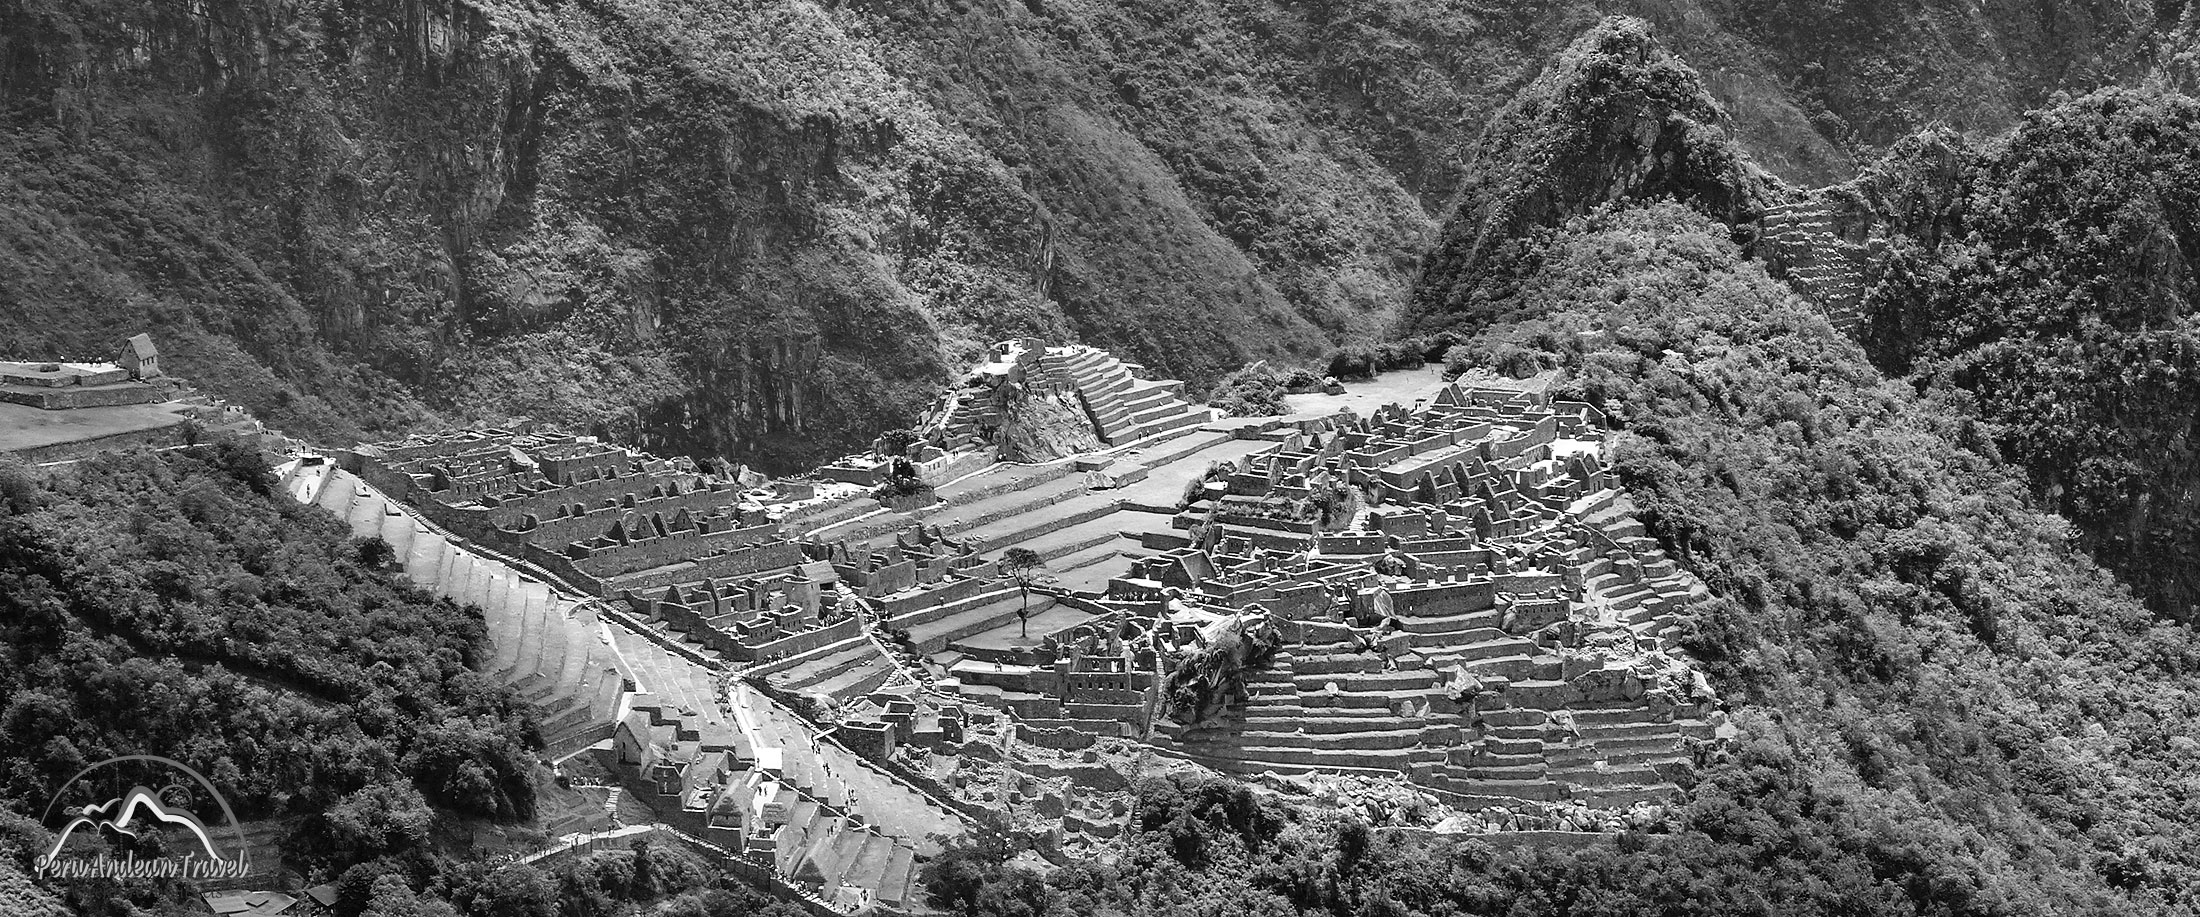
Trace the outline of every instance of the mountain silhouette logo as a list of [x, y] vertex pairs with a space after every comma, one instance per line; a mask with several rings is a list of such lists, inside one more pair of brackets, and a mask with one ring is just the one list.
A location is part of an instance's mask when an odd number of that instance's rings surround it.
[[[136, 755], [113, 758], [92, 765], [71, 778], [48, 806], [46, 823], [56, 830], [53, 846], [33, 862], [41, 876], [125, 878], [175, 877], [186, 878], [235, 878], [247, 875], [246, 845], [241, 827], [223, 795], [202, 775], [182, 763], [156, 756]], [[105, 848], [106, 831], [134, 841], [168, 829], [178, 829], [185, 838], [183, 850], [143, 859], [133, 850], [118, 858], [104, 848], [89, 856], [69, 848], [73, 839], [94, 838]], [[194, 786], [217, 806], [227, 823], [228, 844], [217, 843], [217, 832], [188, 806], [197, 800]], [[140, 778], [165, 770], [178, 779], [159, 790], [150, 789]], [[103, 786], [119, 786], [128, 778], [128, 789], [109, 797], [100, 791]], [[71, 798], [104, 799], [96, 803], [63, 805]], [[100, 779], [87, 779], [104, 770]], [[233, 855], [223, 856], [224, 845]]]

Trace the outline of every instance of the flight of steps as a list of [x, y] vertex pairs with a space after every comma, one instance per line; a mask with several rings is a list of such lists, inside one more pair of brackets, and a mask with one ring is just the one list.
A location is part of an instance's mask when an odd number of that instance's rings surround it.
[[1760, 246], [1766, 260], [1774, 264], [1797, 291], [1819, 305], [1839, 330], [1854, 335], [1862, 322], [1862, 305], [1866, 289], [1864, 267], [1870, 256], [1871, 244], [1860, 246], [1842, 239], [1835, 231], [1826, 199], [1814, 196], [1806, 200], [1769, 207], [1761, 220]]
[[990, 393], [974, 390], [955, 390], [942, 396], [948, 400], [944, 410], [937, 415], [937, 423], [944, 435], [945, 447], [950, 451], [961, 448], [984, 446], [983, 434], [986, 429], [997, 428], [1002, 419], [999, 409]]
[[[1585, 593], [1593, 601], [1605, 603], [1616, 613], [1617, 620], [1639, 635], [1656, 639], [1661, 647], [1672, 648], [1677, 635], [1679, 610], [1709, 597], [1709, 591], [1700, 581], [1684, 572], [1646, 532], [1628, 500], [1618, 500], [1582, 518], [1582, 523], [1604, 534], [1625, 556], [1617, 558], [1607, 557], [1584, 563]], [[1586, 550], [1597, 551], [1598, 545], [1590, 545]]]
[[1113, 446], [1190, 430], [1213, 420], [1212, 410], [1189, 403], [1182, 395], [1182, 383], [1171, 380], [1146, 380], [1137, 378], [1129, 365], [1098, 349], [1083, 345], [1049, 348], [1041, 362], [1041, 378], [1053, 384], [1075, 389], [1082, 399], [1103, 441]]
[[[284, 489], [295, 496], [310, 495], [316, 505], [346, 520], [357, 537], [379, 537], [390, 545], [408, 577], [436, 595], [481, 608], [492, 649], [482, 668], [515, 689], [537, 710], [544, 739], [551, 745], [610, 725], [625, 681], [618, 657], [604, 641], [602, 627], [582, 599], [564, 595], [502, 562], [459, 547], [351, 473], [327, 466], [293, 466], [285, 473]], [[322, 478], [310, 486], [303, 479], [311, 474]]]

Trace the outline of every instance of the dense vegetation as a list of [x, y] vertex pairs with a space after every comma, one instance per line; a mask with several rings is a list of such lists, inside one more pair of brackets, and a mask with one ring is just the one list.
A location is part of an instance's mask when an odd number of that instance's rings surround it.
[[1286, 370], [1275, 367], [1264, 361], [1257, 361], [1225, 375], [1219, 379], [1206, 402], [1229, 417], [1269, 416], [1288, 413], [1285, 396], [1295, 391], [1304, 391], [1318, 386], [1322, 380], [1304, 368]]
[[810, 912], [726, 877], [717, 877], [710, 866], [691, 854], [639, 839], [629, 849], [562, 857], [539, 866], [522, 864], [491, 868], [475, 863], [413, 860], [370, 863], [348, 871], [340, 882], [336, 917], [607, 917], [614, 914], [656, 917], [802, 917]]
[[1884, 367], [1913, 374], [1919, 385], [1963, 394], [2006, 456], [2030, 469], [2037, 489], [2083, 528], [2089, 549], [2128, 578], [2159, 610], [2189, 618], [2200, 603], [2200, 580], [2182, 560], [2200, 549], [2200, 502], [2193, 498], [2195, 421], [2190, 407], [2200, 392], [2200, 319], [2195, 319], [2195, 253], [2200, 242], [2200, 102], [2171, 92], [2108, 90], [2032, 112], [2007, 138], [1976, 146], [1934, 135], [1900, 146], [1874, 172], [1845, 190], [1849, 209], [1879, 221], [1895, 240], [1871, 299], [1868, 341]]
[[1838, 178], [1856, 146], [1883, 143], [1934, 117], [1996, 127], [2055, 88], [2138, 74], [2185, 4], [1759, 3], [1417, 0], [1275, 4], [1233, 0], [931, 0], [890, 4], [669, 0], [345, 0], [329, 3], [0, 0], [0, 300], [0, 357], [105, 355], [129, 332], [156, 330], [174, 368], [288, 431], [330, 440], [409, 431], [424, 418], [461, 422], [531, 415], [697, 454], [727, 454], [784, 470], [861, 445], [873, 431], [910, 422], [929, 387], [982, 342], [1021, 332], [1079, 336], [1200, 386], [1253, 358], [1301, 358], [1376, 335], [1394, 316], [1444, 208], [1472, 171], [1468, 150], [1491, 114], [1604, 11], [1644, 14], [1701, 68], [1758, 160], [1806, 180]]
[[[534, 864], [489, 865], [450, 857], [421, 846], [356, 864], [335, 879], [334, 917], [743, 917], [801, 917], [809, 911], [725, 876], [691, 852], [642, 839], [628, 843], [627, 848], [568, 854]], [[177, 887], [71, 882], [66, 899], [31, 881], [22, 867], [39, 844], [51, 841], [37, 827], [0, 811], [0, 917], [142, 917], [149, 914], [204, 915], [206, 904]]]
[[1613, 18], [1584, 34], [1492, 119], [1477, 146], [1453, 212], [1399, 322], [1405, 331], [1478, 330], [1518, 312], [1536, 270], [1537, 236], [1601, 204], [1618, 199], [1676, 198], [1730, 224], [1753, 217], [1768, 197], [1767, 179], [1727, 131], [1725, 116], [1697, 74], [1652, 38], [1645, 22]]
[[340, 521], [271, 492], [274, 482], [256, 449], [225, 441], [178, 452], [113, 454], [45, 471], [0, 464], [0, 793], [17, 815], [37, 816], [62, 783], [91, 762], [122, 754], [157, 754], [180, 760], [214, 780], [245, 820], [308, 814], [294, 851], [306, 861], [340, 866], [421, 844], [438, 812], [510, 821], [533, 817], [533, 725], [511, 692], [471, 669], [486, 645], [480, 614], [425, 595], [391, 571], [386, 544], [351, 539]]
[[[1859, 178], [1828, 191], [1833, 231], [1866, 253], [1863, 340], [1876, 363], [1956, 402], [1984, 423], [2003, 453], [2029, 470], [2037, 493], [2081, 525], [2088, 550], [2131, 582], [2156, 610], [2187, 618], [2200, 603], [2200, 579], [2182, 559], [2200, 556], [2200, 509], [2189, 404], [2200, 376], [2192, 312], [2196, 273], [2189, 254], [2200, 241], [2200, 105], [2161, 81], [2148, 89], [2108, 89], [2031, 112], [2005, 138], [1971, 141], [1942, 125], [1902, 140]], [[1700, 73], [1663, 50], [1639, 21], [1613, 19], [1589, 31], [1493, 118], [1466, 173], [1456, 207], [1399, 323], [1410, 332], [1473, 332], [1535, 313], [1539, 256], [1566, 220], [1612, 201], [1679, 200], [1750, 240], [1764, 207], [1801, 194], [1757, 168]], [[1512, 352], [1491, 364], [1520, 372], [1547, 360]], [[1606, 296], [1623, 304], [1634, 291], [1616, 282]]]
[[[1956, 405], [1920, 400], [1902, 385], [1882, 381], [1857, 348], [1752, 267], [1738, 264], [1722, 229], [1667, 207], [1608, 218], [1554, 252], [1537, 288], [1547, 318], [1518, 324], [1502, 337], [1548, 352], [1577, 371], [1577, 387], [1628, 425], [1616, 461], [1655, 533], [1723, 597], [1699, 620], [1692, 645], [1726, 691], [1778, 716], [1774, 734], [1848, 801], [1848, 818], [1904, 825], [1887, 836], [1917, 850], [1963, 850], [1971, 857], [1935, 864], [1963, 879], [1918, 902], [1959, 910], [2054, 905], [2066, 910], [2191, 911], [2200, 880], [2189, 846], [2200, 825], [2187, 758], [2200, 701], [2189, 684], [2199, 659], [2189, 630], [2160, 623], [2074, 544], [2068, 523], [2033, 504], [2018, 470], [2005, 468], [1985, 431]], [[1613, 281], [1630, 290], [1625, 304], [1606, 305]]]

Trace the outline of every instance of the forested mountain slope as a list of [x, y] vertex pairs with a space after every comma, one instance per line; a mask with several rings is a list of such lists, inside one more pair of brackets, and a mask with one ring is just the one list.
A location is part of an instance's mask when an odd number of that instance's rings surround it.
[[0, 0], [0, 335], [11, 356], [102, 354], [120, 333], [157, 330], [179, 370], [289, 430], [336, 440], [434, 419], [552, 418], [674, 450], [725, 453], [786, 469], [908, 420], [935, 382], [981, 342], [1024, 331], [1077, 335], [1198, 383], [1252, 357], [1302, 356], [1388, 328], [1491, 114], [1603, 12], [1641, 13], [1702, 72], [1743, 145], [1776, 172], [1811, 181], [1845, 177], [1855, 153], [1937, 117], [1995, 128], [2057, 86], [2089, 87], [2152, 67], [2162, 32], [2189, 15], [2181, 3], [1836, 4], [1424, 0], [1361, 4], [1235, 0], [968, 0], [824, 5], [806, 0], [600, 0], [345, 0], [329, 3]]
[[1466, 333], [1453, 366], [1569, 370], [1571, 388], [1622, 426], [1616, 460], [1653, 533], [1718, 593], [1688, 643], [1724, 693], [1746, 699], [1744, 747], [1704, 773], [1676, 840], [1623, 841], [1617, 858], [1598, 853], [1510, 864], [1450, 852], [1452, 867], [1492, 881], [1468, 905], [1524, 913], [2191, 913], [2200, 876], [2182, 848], [2196, 823], [2182, 759], [2195, 751], [2192, 634], [2145, 607], [2188, 617], [2191, 587], [2190, 324], [2195, 102], [2167, 88], [2105, 90], [2031, 113], [2005, 138], [1968, 138], [1945, 128], [1906, 138], [1861, 178], [1821, 193], [1836, 233], [1871, 254], [1860, 345], [1748, 257], [1770, 204], [1802, 201], [1805, 191], [1763, 173], [1701, 91], [1698, 74], [1643, 43], [1639, 25], [1613, 22], [1591, 31], [1495, 121], [1402, 324], [1413, 333]]
[[[352, 540], [342, 523], [281, 496], [255, 447], [218, 443], [172, 452], [106, 455], [71, 465], [36, 470], [0, 457], [0, 795], [14, 804], [0, 812], [0, 849], [33, 848], [42, 806], [85, 766], [119, 755], [156, 754], [180, 760], [218, 784], [239, 818], [249, 821], [306, 816], [283, 848], [297, 862], [340, 870], [357, 861], [426, 849], [437, 813], [522, 823], [535, 815], [535, 727], [518, 697], [473, 669], [487, 647], [481, 614], [423, 594], [391, 569], [388, 545]], [[182, 894], [176, 883], [101, 883], [67, 884], [66, 893], [89, 913], [129, 913], [120, 896]], [[0, 869], [0, 890], [15, 881]]]
[[[1497, 115], [1473, 153], [1460, 196], [1399, 323], [1404, 333], [1471, 332], [1530, 314], [1540, 242], [1570, 219], [1609, 203], [1674, 199], [1724, 224], [1755, 255], [1788, 274], [1798, 241], [1792, 230], [1773, 243], [1775, 209], [1821, 214], [1820, 250], [1800, 257], [1855, 273], [1849, 286], [1798, 286], [1846, 318], [1880, 369], [1952, 395], [1949, 404], [1979, 419], [2002, 454], [2028, 470], [2038, 497], [2080, 524], [2086, 548], [2128, 580], [2157, 610], [2188, 618], [2200, 604], [2200, 456], [2193, 449], [2196, 357], [2193, 254], [2200, 245], [2200, 103], [2178, 92], [2175, 61], [2145, 88], [2110, 88], [2033, 110], [2006, 134], [1969, 138], [1943, 125], [1899, 140], [1856, 179], [1810, 192], [1760, 168], [1697, 72], [1664, 49], [1639, 21], [1613, 20], [1591, 29]], [[1623, 303], [1634, 291], [1616, 282], [1606, 295]]]
[[2116, 89], [2100, 92], [2029, 113], [2009, 136], [1980, 144], [1934, 135], [1900, 145], [1864, 176], [1832, 193], [1845, 222], [1887, 238], [1865, 306], [1865, 339], [1882, 367], [1956, 394], [1986, 422], [2002, 452], [2031, 471], [2039, 495], [2080, 524], [2088, 547], [2127, 578], [2159, 610], [2189, 619], [2200, 612], [2200, 496], [2193, 407], [2200, 395], [2200, 317], [2195, 314], [2200, 223], [2200, 103], [2180, 94]]
[[1541, 238], [1567, 221], [1614, 201], [1679, 200], [1728, 225], [1747, 225], [1785, 188], [1750, 161], [1730, 131], [1731, 123], [1695, 72], [1653, 39], [1644, 21], [1614, 18], [1598, 24], [1571, 45], [1492, 119], [1474, 150], [1451, 216], [1429, 256], [1399, 323], [1406, 332], [1474, 331], [1521, 313], [1520, 300], [1534, 292], [1524, 285], [1537, 273]]

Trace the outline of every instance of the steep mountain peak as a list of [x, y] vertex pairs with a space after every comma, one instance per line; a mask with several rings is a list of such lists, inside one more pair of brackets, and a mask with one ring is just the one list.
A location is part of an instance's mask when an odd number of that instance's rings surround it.
[[1674, 198], [1729, 224], [1747, 219], [1773, 195], [1776, 181], [1750, 162], [1732, 135], [1729, 120], [1694, 70], [1657, 43], [1646, 21], [1610, 16], [1587, 31], [1493, 118], [1478, 144], [1442, 240], [1430, 256], [1401, 324], [1409, 333], [1483, 324], [1498, 319], [1522, 269], [1520, 239], [1619, 200]]

